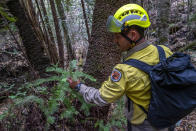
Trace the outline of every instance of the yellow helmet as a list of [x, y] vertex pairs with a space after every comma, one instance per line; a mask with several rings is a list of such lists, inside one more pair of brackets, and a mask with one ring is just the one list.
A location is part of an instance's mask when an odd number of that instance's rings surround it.
[[117, 33], [122, 31], [124, 26], [125, 27], [135, 25], [136, 25], [143, 28], [147, 28], [151, 25], [148, 14], [147, 13], [142, 7], [136, 4], [127, 4], [118, 9], [114, 15], [115, 16], [109, 16], [109, 17], [107, 21], [107, 27], [108, 31]]

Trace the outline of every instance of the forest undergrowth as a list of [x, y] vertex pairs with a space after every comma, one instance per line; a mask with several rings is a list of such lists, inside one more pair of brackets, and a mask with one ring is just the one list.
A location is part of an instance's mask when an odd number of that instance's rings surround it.
[[52, 76], [47, 78], [39, 79], [35, 81], [30, 83], [26, 83], [21, 87], [16, 90], [15, 93], [9, 95], [7, 103], [0, 109], [0, 120], [2, 125], [6, 125], [1, 129], [10, 130], [16, 129], [23, 130], [27, 129], [32, 130], [52, 130], [62, 129], [73, 130], [81, 130], [79, 129], [88, 130], [108, 130], [113, 127], [122, 128], [126, 123], [125, 118], [119, 116], [123, 116], [122, 112], [123, 110], [122, 100], [118, 101], [115, 111], [111, 114], [112, 119], [104, 119], [103, 115], [108, 113], [102, 113], [102, 109], [104, 112], [104, 108], [96, 107], [92, 104], [88, 104], [83, 100], [82, 96], [75, 91], [70, 88], [66, 78], [72, 77], [75, 80], [79, 79], [83, 82], [85, 79], [89, 79], [92, 81], [96, 81], [93, 77], [86, 74], [82, 72], [77, 71], [76, 61], [72, 61], [68, 69], [64, 70], [55, 65], [53, 67], [47, 68], [47, 72], [52, 72]]

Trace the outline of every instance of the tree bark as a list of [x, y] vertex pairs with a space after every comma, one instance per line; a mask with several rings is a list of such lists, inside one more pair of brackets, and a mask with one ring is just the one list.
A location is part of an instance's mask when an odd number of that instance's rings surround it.
[[55, 42], [53, 33], [52, 32], [52, 31], [48, 17], [45, 5], [43, 0], [40, 0], [43, 13], [47, 26], [48, 33], [50, 37], [52, 49], [53, 53], [55, 58], [59, 59], [57, 50]]
[[61, 0], [56, 0], [57, 7], [58, 11], [59, 14], [61, 19], [63, 22], [61, 22], [62, 24], [62, 26], [64, 34], [64, 38], [66, 42], [67, 51], [68, 57], [68, 62], [73, 60], [74, 58], [74, 54], [72, 49], [71, 42], [68, 31], [68, 28], [66, 24], [66, 18], [62, 3], [61, 4]]
[[143, 7], [143, 2], [144, 4], [143, 0], [130, 0], [130, 3], [134, 3], [139, 5]]
[[[120, 63], [120, 51], [115, 43], [113, 43], [112, 34], [108, 32], [107, 33], [106, 26], [107, 19], [109, 15], [113, 15], [117, 10], [119, 8], [123, 5], [129, 3], [129, 0], [115, 0], [117, 1], [109, 0], [96, 0], [95, 5], [93, 16], [92, 30], [90, 43], [89, 46], [86, 64], [84, 67], [84, 72], [91, 75], [97, 79], [98, 80], [94, 83], [89, 82], [91, 81], [86, 81], [86, 84], [95, 87], [99, 88], [101, 85], [103, 81], [107, 80], [108, 76], [110, 75], [113, 68], [117, 63]], [[98, 117], [99, 119], [106, 120], [107, 122], [108, 116], [109, 106], [101, 108], [99, 107], [94, 107], [92, 112], [94, 117]]]
[[130, 0], [130, 3], [134, 3], [137, 4], [140, 3], [136, 0]]
[[141, 4], [142, 8], [144, 6], [144, 2], [145, 1], [141, 0]]
[[53, 44], [54, 42], [55, 44], [54, 36], [52, 32], [52, 31], [51, 27], [49, 23], [49, 19], [47, 13], [44, 2], [44, 0], [40, 0], [41, 5], [44, 17], [45, 22], [46, 20], [48, 32], [50, 36], [50, 38]]
[[97, 79], [97, 82], [92, 84], [93, 83], [88, 82], [89, 85], [94, 85], [92, 86], [100, 87], [102, 82], [107, 79], [111, 72], [115, 64], [120, 63], [120, 53], [118, 48], [116, 44], [112, 42], [112, 34], [108, 32], [107, 33], [106, 26], [107, 19], [109, 15], [113, 15], [117, 10], [119, 8], [124, 5], [129, 3], [129, 0], [115, 0], [117, 1], [109, 0], [96, 0], [95, 7], [93, 15], [92, 31], [91, 35], [91, 39], [88, 51], [87, 59], [86, 64], [84, 67], [84, 71], [89, 74], [93, 76]]
[[47, 54], [48, 55], [49, 55], [48, 46], [45, 42], [44, 39], [44, 34], [41, 27], [39, 23], [39, 20], [33, 6], [32, 0], [25, 0], [27, 1], [21, 0], [21, 4], [22, 3], [26, 13], [26, 15], [28, 18], [28, 19], [32, 26], [34, 31], [37, 38], [40, 42], [42, 46], [45, 50], [45, 51]]
[[170, 12], [169, 14], [170, 6], [170, 0], [158, 0], [157, 3], [158, 1], [157, 6], [157, 24], [156, 22], [157, 28], [157, 42], [158, 44], [162, 44], [168, 46], [169, 44], [168, 40], [169, 34], [169, 16]]
[[46, 29], [46, 25], [43, 19], [42, 14], [40, 9], [39, 4], [37, 0], [35, 0], [37, 6], [41, 21], [43, 28], [43, 30], [44, 34], [43, 34], [45, 42], [48, 48], [50, 59], [51, 63], [56, 64], [57, 64], [58, 60], [58, 55], [56, 51], [53, 47], [54, 47], [50, 40], [49, 41], [49, 37]]
[[35, 70], [39, 71], [40, 76], [41, 75], [45, 72], [45, 68], [49, 66], [50, 64], [49, 59], [48, 57], [44, 55], [44, 51], [41, 45], [41, 43], [37, 38], [33, 30], [31, 25], [28, 20], [25, 14], [25, 10], [24, 9], [20, 4], [19, 0], [10, 0], [7, 4], [8, 7], [11, 13], [17, 18], [16, 25], [18, 27], [20, 35], [22, 38], [23, 44], [25, 48], [27, 56], [31, 64]]
[[90, 33], [87, 19], [85, 8], [84, 0], [81, 0], [82, 7], [83, 11], [83, 15], [85, 22], [86, 29], [88, 38], [88, 42], [90, 42]]
[[53, 16], [53, 18], [55, 26], [56, 34], [58, 43], [59, 57], [60, 67], [64, 68], [64, 47], [61, 34], [60, 31], [59, 21], [58, 20], [56, 11], [55, 4], [53, 0], [49, 0], [50, 2], [52, 12]]

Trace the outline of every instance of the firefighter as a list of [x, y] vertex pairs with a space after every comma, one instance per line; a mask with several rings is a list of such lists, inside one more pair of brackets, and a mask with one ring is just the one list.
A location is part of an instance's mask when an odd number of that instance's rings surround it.
[[[128, 131], [159, 131], [151, 126], [147, 120], [147, 116], [143, 110], [138, 106], [140, 105], [147, 111], [149, 106], [151, 95], [151, 89], [150, 80], [147, 74], [140, 70], [129, 65], [123, 64], [117, 64], [114, 68], [108, 80], [104, 81], [99, 89], [93, 88], [81, 83], [78, 81], [74, 81], [70, 78], [67, 80], [72, 88], [80, 92], [86, 102], [90, 103], [94, 103], [100, 106], [104, 106], [114, 102], [120, 98], [125, 95], [132, 101], [130, 102], [126, 101], [125, 114], [127, 118], [128, 122]], [[130, 59], [134, 59], [139, 60], [146, 63], [150, 65], [156, 65], [159, 61], [159, 55], [156, 47], [151, 43], [145, 39], [144, 33], [145, 29], [151, 25], [147, 12], [140, 6], [136, 4], [127, 4], [118, 9], [114, 15], [115, 16], [109, 16], [107, 22], [107, 31], [114, 33], [114, 41], [119, 47], [122, 52], [127, 50], [127, 54], [124, 58], [124, 61]], [[162, 46], [166, 54], [166, 58], [173, 54], [167, 47]], [[160, 131], [167, 131], [168, 129], [158, 130]]]

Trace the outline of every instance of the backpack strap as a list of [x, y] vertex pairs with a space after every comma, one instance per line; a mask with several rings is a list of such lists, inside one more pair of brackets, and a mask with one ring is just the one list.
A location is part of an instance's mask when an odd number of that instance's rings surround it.
[[164, 50], [161, 46], [155, 45], [157, 47], [159, 55], [159, 58], [160, 62], [166, 59], [165, 51]]
[[149, 74], [149, 73], [153, 68], [153, 66], [147, 64], [138, 60], [134, 59], [130, 59], [122, 63], [125, 64], [130, 65], [143, 71], [148, 74]]
[[[150, 73], [150, 72], [153, 68], [153, 66], [147, 64], [138, 60], [134, 59], [130, 59], [126, 61], [125, 60], [124, 64], [130, 65], [143, 71], [148, 74]], [[144, 113], [148, 114], [148, 113], [144, 108], [143, 106], [137, 104]], [[130, 111], [130, 102], [131, 104], [130, 99], [127, 95], [128, 103], [128, 111]]]
[[[153, 68], [154, 67], [138, 60], [134, 59], [130, 59], [122, 63], [125, 64], [130, 65], [143, 71], [148, 74], [150, 73], [150, 72]], [[160, 62], [166, 59], [166, 57], [164, 49], [160, 46], [155, 45], [157, 48], [159, 55]], [[148, 113], [144, 108], [143, 106], [137, 104], [142, 110], [144, 113], [148, 114]], [[130, 99], [127, 95], [128, 103], [128, 111], [130, 111]]]
[[[148, 74], [149, 74], [149, 73], [153, 68], [154, 67], [138, 60], [134, 59], [130, 59], [122, 63], [125, 64], [130, 65], [143, 71]], [[156, 46], [158, 50], [160, 62], [166, 59], [166, 57], [164, 49], [160, 46]]]

